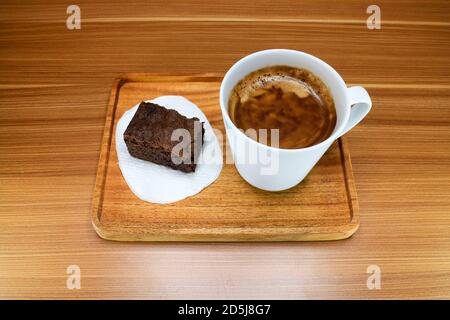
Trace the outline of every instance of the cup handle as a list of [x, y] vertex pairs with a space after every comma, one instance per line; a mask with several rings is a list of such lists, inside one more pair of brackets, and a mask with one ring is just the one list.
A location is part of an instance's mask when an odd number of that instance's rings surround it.
[[359, 86], [355, 86], [347, 89], [347, 93], [350, 103], [351, 107], [351, 111], [349, 119], [341, 135], [341, 136], [348, 132], [366, 116], [370, 110], [372, 106], [371, 98], [368, 93], [363, 87]]

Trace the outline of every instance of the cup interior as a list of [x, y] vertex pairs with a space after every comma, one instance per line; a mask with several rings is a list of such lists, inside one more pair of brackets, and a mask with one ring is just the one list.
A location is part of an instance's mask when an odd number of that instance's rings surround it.
[[[329, 89], [335, 104], [337, 118], [336, 125], [333, 132], [330, 137], [320, 143], [304, 149], [308, 149], [335, 140], [343, 129], [349, 117], [350, 109], [346, 92], [347, 88], [344, 81], [334, 69], [326, 63], [319, 59], [313, 56], [300, 51], [281, 49], [274, 49], [257, 52], [249, 55], [236, 62], [229, 70], [222, 81], [220, 91], [220, 102], [223, 116], [227, 124], [237, 129], [230, 119], [228, 112], [228, 101], [231, 93], [236, 84], [247, 75], [252, 72], [265, 67], [280, 65], [285, 65], [309, 70], [321, 79]], [[283, 150], [300, 150], [298, 149], [280, 149]]]

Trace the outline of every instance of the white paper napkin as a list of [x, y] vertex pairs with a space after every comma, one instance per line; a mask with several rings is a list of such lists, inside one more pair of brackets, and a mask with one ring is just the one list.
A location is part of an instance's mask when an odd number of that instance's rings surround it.
[[174, 109], [181, 114], [189, 118], [196, 117], [204, 123], [205, 134], [204, 135], [204, 141], [195, 172], [191, 173], [186, 173], [147, 161], [142, 160], [132, 157], [129, 153], [124, 140], [123, 134], [138, 108], [138, 105], [125, 112], [117, 124], [116, 131], [116, 148], [120, 169], [125, 180], [132, 191], [136, 196], [145, 201], [162, 204], [176, 202], [198, 193], [217, 179], [222, 169], [222, 154], [219, 143], [208, 120], [201, 110], [193, 103], [184, 97], [178, 96], [162, 96], [148, 101], [170, 109]]

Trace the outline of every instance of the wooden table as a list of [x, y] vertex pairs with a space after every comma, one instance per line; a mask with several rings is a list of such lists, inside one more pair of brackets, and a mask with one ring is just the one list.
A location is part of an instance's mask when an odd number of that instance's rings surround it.
[[[366, 26], [368, 1], [276, 1], [238, 1], [172, 0], [128, 1], [121, 4], [104, 1], [75, 1], [81, 9], [81, 30], [67, 30], [67, 1], [25, 1], [20, 4], [4, 0], [0, 8], [0, 298], [226, 298], [450, 298], [450, 1], [401, 1], [376, 1], [381, 9], [381, 30], [369, 30]], [[373, 98], [373, 108], [368, 117], [348, 135], [361, 211], [361, 228], [351, 239], [337, 242], [305, 243], [203, 243], [118, 243], [101, 240], [92, 228], [89, 213], [107, 102], [113, 79], [123, 72], [224, 73], [234, 61], [253, 51], [278, 47], [298, 49], [318, 56], [333, 65], [349, 84], [365, 85]], [[70, 264], [81, 267], [81, 290], [66, 289], [66, 269]], [[381, 268], [381, 290], [369, 290], [366, 285], [370, 264]]]

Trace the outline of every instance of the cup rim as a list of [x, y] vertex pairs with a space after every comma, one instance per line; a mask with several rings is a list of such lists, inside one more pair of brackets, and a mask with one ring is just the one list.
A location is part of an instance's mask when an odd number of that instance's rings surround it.
[[[310, 54], [301, 51], [290, 49], [266, 49], [268, 50], [257, 51], [243, 57], [233, 64], [226, 73], [221, 83], [219, 100], [223, 118], [232, 127], [247, 141], [270, 150], [275, 150], [283, 152], [289, 152], [310, 151], [322, 148], [331, 142], [333, 142], [339, 138], [350, 116], [350, 108], [345, 108], [344, 120], [339, 128], [331, 135], [328, 138], [321, 142], [308, 147], [302, 148], [290, 149], [274, 147], [266, 145], [249, 137], [234, 124], [228, 113], [228, 102], [223, 101], [225, 93], [224, 84], [228, 81], [231, 74], [236, 69], [250, 60], [262, 55], [281, 53], [285, 53], [294, 54], [309, 59], [313, 60], [318, 63], [323, 65], [334, 77], [341, 89], [346, 90], [347, 86], [341, 76], [328, 64], [322, 60]], [[346, 105], [349, 105], [347, 93], [344, 96]]]

